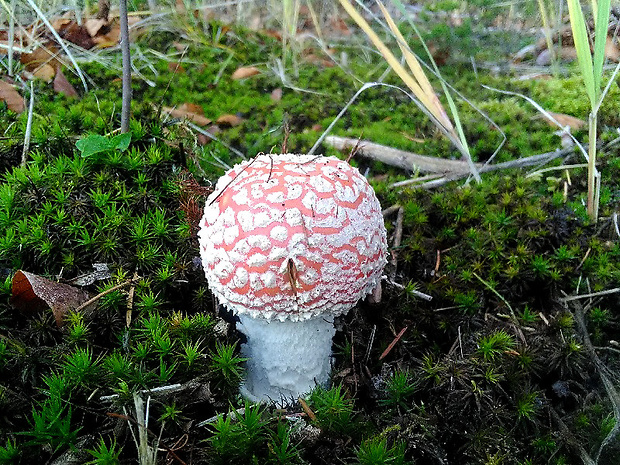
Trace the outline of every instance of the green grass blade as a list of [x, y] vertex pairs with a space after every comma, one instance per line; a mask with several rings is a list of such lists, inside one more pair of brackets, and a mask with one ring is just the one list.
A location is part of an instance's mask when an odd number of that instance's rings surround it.
[[408, 16], [405, 8], [403, 4], [400, 0], [391, 0], [399, 9], [407, 19], [408, 22], [418, 37], [431, 63], [435, 72], [439, 79], [445, 97], [452, 116], [460, 144], [459, 149], [466, 158], [472, 174], [477, 182], [481, 182], [481, 177], [471, 157], [467, 140], [464, 133], [457, 107], [453, 99], [450, 91], [441, 76], [440, 71], [434, 60], [432, 55], [415, 24]]
[[596, 106], [597, 94], [595, 86], [594, 72], [587, 31], [585, 23], [585, 19], [580, 5], [579, 0], [567, 0], [568, 3], [571, 27], [575, 44], [578, 60], [587, 94], [591, 102], [592, 107]]
[[600, 93], [601, 83], [605, 58], [605, 49], [607, 38], [607, 32], [611, 6], [610, 7], [611, 0], [600, 0], [598, 3], [598, 11], [594, 12], [597, 19], [595, 29], [594, 56], [593, 70], [595, 83], [595, 87], [597, 94], [597, 98]]

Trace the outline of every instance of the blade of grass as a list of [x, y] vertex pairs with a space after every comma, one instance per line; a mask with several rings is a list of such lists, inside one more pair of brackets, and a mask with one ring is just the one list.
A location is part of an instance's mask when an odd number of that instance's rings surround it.
[[481, 177], [471, 157], [468, 144], [462, 126], [458, 110], [450, 92], [445, 82], [441, 77], [439, 69], [434, 60], [432, 55], [415, 24], [409, 18], [404, 6], [400, 0], [391, 0], [408, 19], [408, 22], [412, 27], [423, 47], [432, 65], [436, 75], [439, 78], [442, 89], [455, 124], [459, 140], [461, 145], [460, 149], [467, 161], [471, 172], [477, 182], [481, 183]]
[[594, 84], [597, 94], [597, 98], [600, 93], [601, 81], [603, 73], [603, 67], [605, 59], [605, 50], [607, 39], [607, 30], [609, 22], [609, 18], [611, 9], [610, 0], [601, 0], [598, 4], [598, 11], [594, 10], [597, 19], [595, 27], [595, 35], [593, 61]]
[[[414, 77], [419, 84], [425, 94], [430, 96], [433, 95], [436, 97], [435, 93], [426, 75], [420, 66], [416, 57], [412, 52], [397, 26], [382, 3], [378, 3], [389, 27], [396, 38], [399, 46]], [[451, 122], [447, 119], [447, 123], [451, 126]]]
[[446, 129], [449, 129], [441, 120], [446, 116], [437, 112], [428, 95], [424, 93], [423, 89], [420, 86], [409, 74], [392, 53], [372, 29], [362, 16], [357, 11], [348, 0], [339, 0], [342, 6], [368, 36], [375, 46], [383, 56], [386, 61], [403, 81], [412, 91], [416, 97], [434, 116], [439, 123]]
[[578, 60], [587, 94], [591, 102], [591, 106], [594, 107], [597, 99], [597, 93], [595, 87], [594, 70], [584, 15], [580, 5], [579, 0], [567, 0], [568, 2], [570, 21]]

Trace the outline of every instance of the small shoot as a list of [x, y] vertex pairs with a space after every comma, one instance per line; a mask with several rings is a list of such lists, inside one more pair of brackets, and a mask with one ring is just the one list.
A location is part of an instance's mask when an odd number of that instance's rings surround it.
[[408, 402], [416, 390], [416, 385], [410, 373], [406, 371], [397, 370], [386, 383], [385, 389], [387, 397], [380, 400], [380, 404], [393, 407], [399, 406], [405, 409], [409, 409], [411, 406]]
[[237, 343], [233, 344], [217, 344], [216, 349], [216, 353], [211, 355], [211, 361], [210, 368], [215, 375], [222, 378], [227, 384], [232, 385], [239, 383], [243, 377], [243, 370], [242, 363], [248, 359], [235, 355]]
[[320, 428], [328, 432], [339, 434], [345, 434], [350, 431], [353, 426], [353, 400], [349, 398], [341, 386], [335, 386], [329, 389], [317, 386], [310, 396], [310, 401], [312, 410], [315, 414], [317, 422]]
[[387, 439], [380, 435], [363, 442], [358, 449], [357, 454], [358, 463], [362, 465], [393, 464], [403, 465], [408, 463], [405, 459], [405, 444], [402, 442], [398, 442], [391, 447], [388, 446]]
[[578, 61], [586, 92], [590, 102], [591, 111], [589, 117], [588, 181], [587, 206], [587, 214], [594, 223], [598, 218], [598, 206], [600, 187], [600, 174], [596, 167], [597, 118], [599, 109], [611, 83], [615, 81], [615, 76], [620, 69], [620, 65], [618, 65], [604, 90], [602, 89], [603, 67], [605, 60], [605, 52], [607, 41], [607, 33], [611, 8], [611, 0], [592, 1], [592, 6], [595, 25], [594, 34], [593, 52], [591, 52], [589, 35], [584, 14], [579, 0], [568, 0], [568, 5], [570, 20]]
[[121, 462], [119, 458], [122, 451], [122, 447], [117, 447], [116, 439], [113, 439], [108, 446], [103, 438], [100, 438], [100, 441], [95, 449], [88, 449], [86, 450], [94, 459], [84, 463], [87, 465], [117, 465]]

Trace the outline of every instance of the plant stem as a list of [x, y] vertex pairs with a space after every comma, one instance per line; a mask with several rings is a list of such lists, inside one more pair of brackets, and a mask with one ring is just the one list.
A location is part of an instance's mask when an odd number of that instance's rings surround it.
[[598, 212], [598, 205], [595, 200], [596, 182], [596, 152], [597, 130], [597, 112], [591, 112], [589, 116], [589, 139], [588, 162], [588, 183], [587, 206], [587, 212], [590, 218], [593, 222], [597, 222]]
[[121, 121], [121, 133], [125, 133], [129, 131], [129, 121], [131, 100], [132, 96], [131, 81], [131, 62], [127, 10], [127, 0], [120, 0], [119, 10], [121, 35], [122, 67], [122, 98]]

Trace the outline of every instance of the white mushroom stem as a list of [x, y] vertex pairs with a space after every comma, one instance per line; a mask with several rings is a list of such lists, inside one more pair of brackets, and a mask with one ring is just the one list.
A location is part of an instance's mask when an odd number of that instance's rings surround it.
[[254, 401], [275, 401], [295, 399], [301, 394], [309, 392], [317, 385], [327, 386], [331, 365], [332, 341], [335, 331], [333, 316], [319, 316], [297, 321], [283, 320], [269, 320], [262, 318], [254, 318], [240, 313], [240, 323], [237, 328], [247, 337], [247, 342], [241, 346], [241, 355], [248, 358], [246, 379], [242, 388], [242, 395]]

